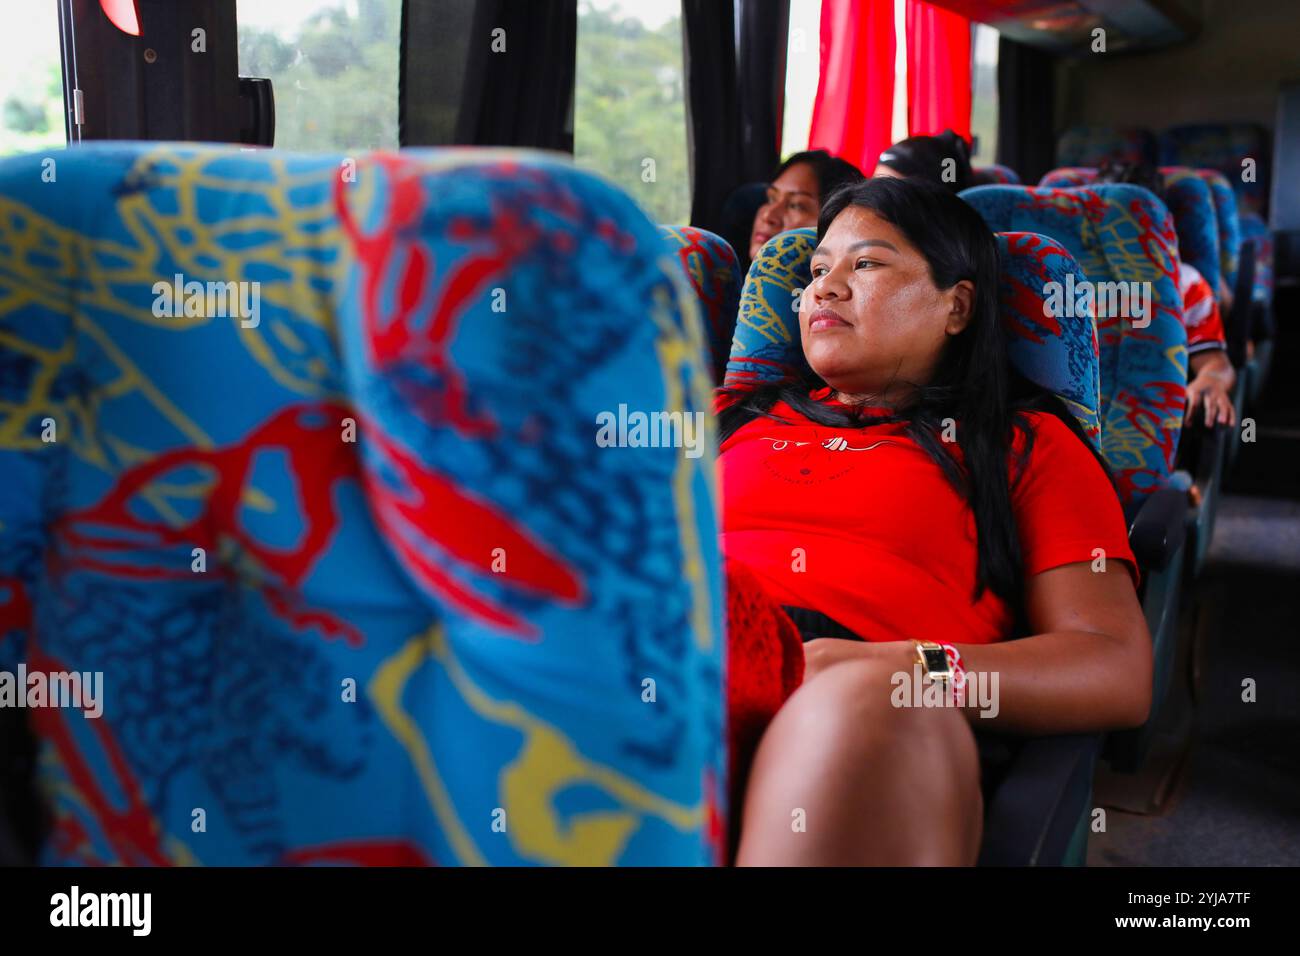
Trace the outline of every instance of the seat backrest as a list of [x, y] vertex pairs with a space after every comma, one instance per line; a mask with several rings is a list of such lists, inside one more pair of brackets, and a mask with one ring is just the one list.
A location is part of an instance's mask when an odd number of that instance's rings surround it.
[[998, 164], [989, 164], [985, 165], [972, 167], [973, 179], [976, 184], [1019, 184], [1021, 181], [1019, 176], [1014, 170], [1007, 166]]
[[1172, 219], [1164, 205], [1146, 189], [1127, 184], [1064, 189], [993, 186], [978, 187], [961, 193], [995, 231], [1034, 231], [1052, 237], [1074, 256], [1083, 271], [1068, 283], [1066, 297], [1093, 298], [1100, 343], [1101, 413], [1101, 450], [1116, 474], [1125, 505], [1133, 505], [1166, 483], [1173, 470], [1185, 399], [1186, 371], [1186, 334], [1175, 273], [1178, 247]]
[[[1098, 342], [1092, 314], [1085, 309], [1061, 316], [1049, 315], [1045, 307], [1053, 283], [1060, 283], [1079, 268], [1066, 250], [1050, 238], [1029, 233], [1013, 232], [997, 236], [1001, 264], [999, 294], [1010, 363], [1027, 379], [1062, 399], [1094, 443], [1099, 439]], [[801, 345], [798, 312], [799, 297], [810, 280], [809, 262], [816, 243], [816, 230], [805, 228], [783, 233], [768, 241], [754, 261], [747, 276], [726, 383], [741, 389], [770, 381], [811, 376]]]
[[722, 382], [729, 356], [743, 279], [735, 252], [727, 241], [713, 233], [697, 227], [660, 225], [660, 231], [672, 255], [681, 266], [701, 308], [707, 347], [707, 360], [711, 368], [715, 385]]
[[1061, 166], [1099, 166], [1108, 160], [1138, 164], [1142, 163], [1153, 164], [1156, 160], [1156, 139], [1150, 131], [1136, 127], [1117, 127], [1105, 125], [1076, 125], [1059, 134], [1057, 146], [1057, 163]]
[[1161, 164], [1214, 169], [1222, 172], [1236, 194], [1240, 214], [1255, 214], [1267, 220], [1270, 182], [1270, 158], [1268, 133], [1261, 127], [1251, 123], [1200, 123], [1176, 126], [1162, 132], [1159, 137], [1159, 158]]
[[[5, 580], [0, 652], [34, 670], [102, 673], [101, 718], [70, 708], [33, 711], [55, 828], [46, 863], [703, 863], [716, 860], [723, 775], [720, 610], [711, 424], [696, 456], [616, 439], [601, 422], [661, 410], [710, 420], [711, 393], [693, 299], [654, 226], [618, 189], [553, 157], [516, 151], [434, 150], [348, 157], [149, 144], [114, 144], [0, 161], [0, 571]], [[657, 705], [644, 704], [645, 678], [658, 679]]]

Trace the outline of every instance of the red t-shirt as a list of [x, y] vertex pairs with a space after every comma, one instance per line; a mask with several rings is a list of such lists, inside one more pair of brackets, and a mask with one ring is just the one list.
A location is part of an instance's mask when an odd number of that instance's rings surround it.
[[[1010, 608], [989, 590], [972, 602], [977, 556], [973, 514], [933, 460], [908, 436], [902, 423], [843, 429], [814, 424], [781, 402], [771, 410], [791, 424], [760, 417], [739, 428], [721, 447], [724, 555], [748, 565], [778, 603], [820, 611], [867, 640], [919, 639], [965, 643], [990, 643], [1009, 637], [1015, 619]], [[1134, 562], [1118, 497], [1089, 449], [1056, 416], [1031, 412], [1027, 418], [1035, 437], [1031, 454], [1011, 496], [1026, 577], [1066, 564], [1096, 560], [1095, 549], [1102, 548], [1108, 561]], [[812, 397], [831, 402], [825, 389]]]

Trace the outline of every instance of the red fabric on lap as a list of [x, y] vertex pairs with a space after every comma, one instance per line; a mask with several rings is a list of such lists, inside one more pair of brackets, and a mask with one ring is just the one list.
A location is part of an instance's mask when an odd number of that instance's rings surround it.
[[731, 796], [730, 813], [731, 846], [734, 850], [748, 770], [761, 737], [771, 719], [804, 679], [804, 660], [802, 639], [795, 625], [748, 568], [737, 560], [727, 559], [724, 564], [727, 611], [727, 709]]

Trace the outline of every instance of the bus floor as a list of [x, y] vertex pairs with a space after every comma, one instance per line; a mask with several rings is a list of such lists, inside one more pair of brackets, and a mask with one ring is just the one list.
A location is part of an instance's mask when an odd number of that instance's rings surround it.
[[1160, 865], [1300, 865], [1300, 391], [1300, 307], [1300, 289], [1279, 300], [1279, 331], [1274, 366], [1258, 407], [1246, 413], [1258, 421], [1257, 443], [1244, 446], [1226, 488], [1204, 572], [1193, 588], [1189, 637], [1179, 674], [1194, 674], [1191, 749], [1168, 799], [1158, 813], [1142, 814], [1106, 809], [1105, 831], [1089, 834], [1089, 866]]

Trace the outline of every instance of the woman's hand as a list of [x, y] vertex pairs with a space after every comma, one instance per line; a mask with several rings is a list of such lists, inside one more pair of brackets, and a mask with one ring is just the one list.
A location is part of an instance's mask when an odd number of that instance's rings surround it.
[[1184, 422], [1188, 427], [1192, 424], [1198, 409], [1204, 410], [1203, 420], [1207, 429], [1219, 424], [1231, 427], [1235, 426], [1235, 410], [1230, 392], [1220, 379], [1202, 375], [1187, 385], [1187, 401]]
[[910, 672], [911, 665], [915, 658], [914, 645], [909, 641], [871, 642], [835, 638], [818, 638], [804, 643], [805, 667], [805, 683], [827, 668], [844, 661], [872, 658], [889, 660], [895, 664], [898, 670]]
[[1195, 419], [1198, 410], [1204, 413], [1203, 422], [1208, 429], [1220, 424], [1230, 428], [1235, 426], [1235, 410], [1232, 399], [1232, 390], [1235, 383], [1235, 372], [1224, 350], [1217, 349], [1191, 356], [1190, 369], [1193, 377], [1187, 384], [1184, 424], [1190, 426]]

